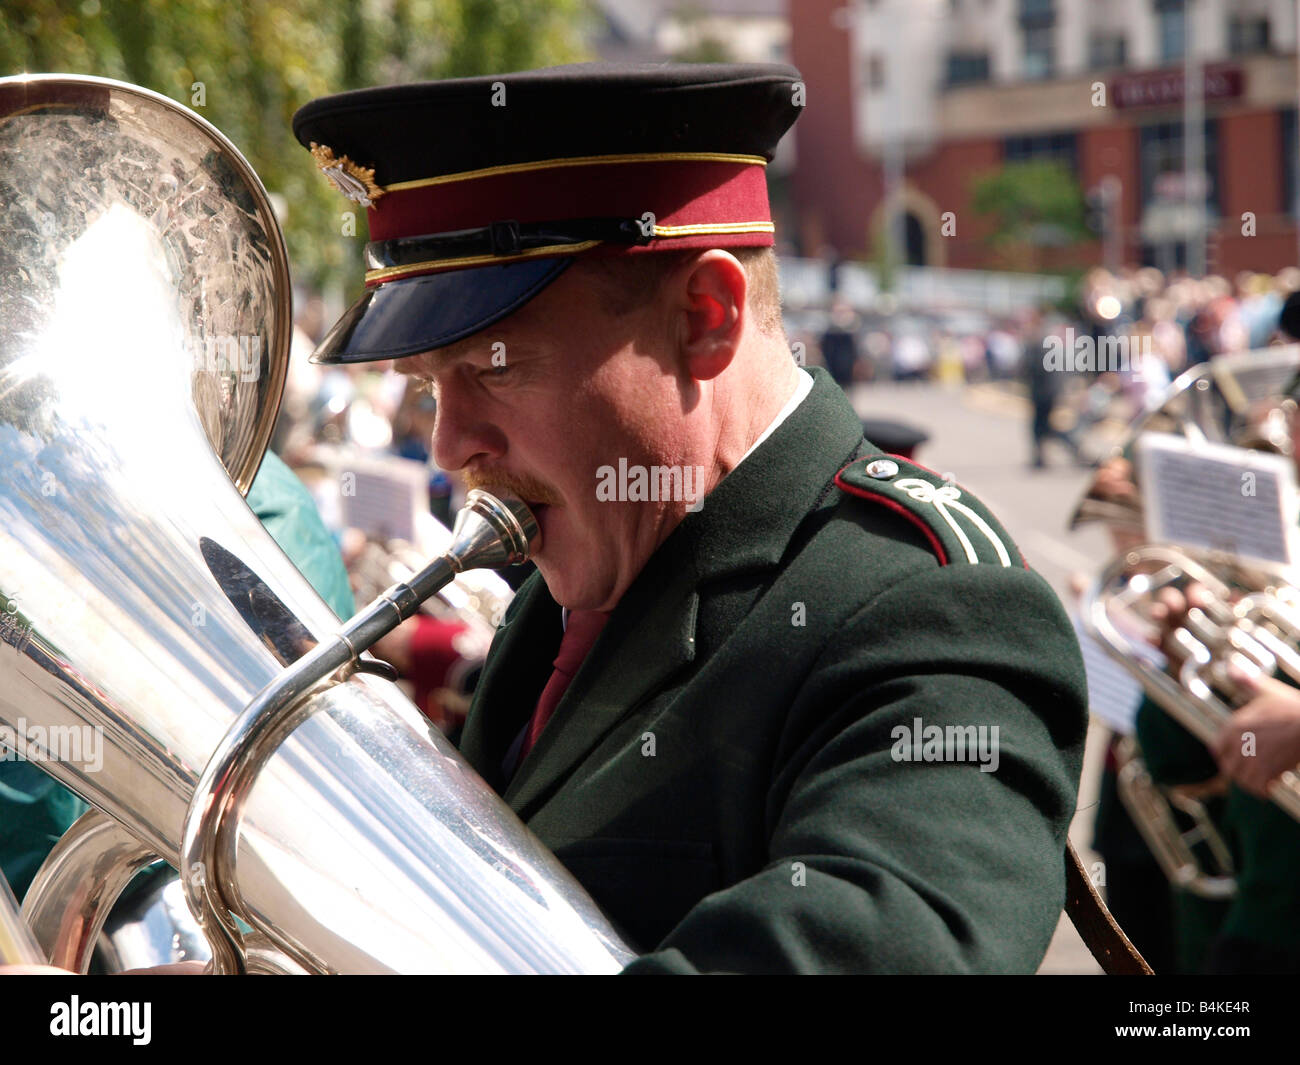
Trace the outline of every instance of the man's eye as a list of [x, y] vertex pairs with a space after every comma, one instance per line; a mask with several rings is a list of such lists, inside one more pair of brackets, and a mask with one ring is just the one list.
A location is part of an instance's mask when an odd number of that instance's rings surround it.
[[503, 377], [507, 372], [508, 368], [505, 364], [497, 365], [495, 364], [480, 372], [480, 376], [484, 377], [497, 378]]

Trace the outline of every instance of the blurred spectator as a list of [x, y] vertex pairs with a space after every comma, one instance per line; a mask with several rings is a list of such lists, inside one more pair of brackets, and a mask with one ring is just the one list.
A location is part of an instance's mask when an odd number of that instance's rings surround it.
[[1254, 349], [1266, 346], [1277, 326], [1284, 296], [1269, 275], [1243, 272], [1237, 278], [1238, 297], [1241, 305], [1241, 319], [1247, 335], [1247, 348]]
[[862, 364], [867, 372], [865, 376], [869, 378], [883, 377], [889, 369], [891, 345], [890, 335], [882, 330], [877, 329], [867, 333], [864, 342], [864, 347], [866, 358]]
[[909, 327], [902, 330], [895, 336], [891, 351], [892, 377], [897, 381], [921, 381], [928, 377], [932, 361], [932, 355], [926, 341], [915, 327]]
[[931, 348], [937, 353], [935, 378], [941, 383], [948, 385], [960, 385], [965, 377], [965, 369], [960, 346], [954, 337], [944, 331], [935, 331], [932, 335]]
[[1013, 333], [1007, 323], [999, 323], [988, 333], [985, 343], [985, 356], [989, 377], [994, 380], [1006, 380], [1014, 377], [1020, 367], [1021, 355], [1021, 347], [1019, 339]]
[[831, 307], [829, 324], [821, 339], [821, 352], [826, 369], [841, 388], [847, 390], [854, 379], [857, 359], [857, 337], [861, 322], [858, 313], [844, 300], [836, 299]]
[[1033, 412], [1031, 427], [1032, 441], [1032, 467], [1045, 468], [1044, 444], [1048, 439], [1055, 438], [1069, 449], [1076, 463], [1086, 465], [1073, 429], [1063, 430], [1052, 423], [1065, 373], [1049, 368], [1045, 355], [1048, 337], [1056, 337], [1063, 346], [1067, 345], [1068, 336], [1064, 323], [1058, 319], [1046, 325], [1037, 314], [1027, 324], [1027, 337], [1037, 337], [1037, 342], [1030, 341], [1026, 345], [1024, 365]]

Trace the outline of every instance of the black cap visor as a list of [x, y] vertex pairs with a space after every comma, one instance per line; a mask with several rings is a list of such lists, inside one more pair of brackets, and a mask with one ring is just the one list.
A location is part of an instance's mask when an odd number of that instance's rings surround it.
[[313, 354], [312, 362], [324, 364], [348, 364], [396, 359], [443, 347], [474, 334], [514, 312], [559, 276], [572, 263], [572, 257], [546, 258], [437, 273], [385, 282], [366, 291], [334, 325]]

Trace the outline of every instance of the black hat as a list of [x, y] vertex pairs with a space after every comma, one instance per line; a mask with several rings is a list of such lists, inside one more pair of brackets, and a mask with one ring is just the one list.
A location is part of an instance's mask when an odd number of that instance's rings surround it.
[[929, 434], [923, 429], [904, 423], [882, 418], [862, 418], [864, 436], [884, 452], [911, 459], [917, 447], [929, 440]]
[[341, 192], [368, 208], [367, 291], [329, 332], [314, 356], [319, 363], [365, 362], [411, 355], [455, 342], [511, 314], [557, 277], [578, 256], [607, 256], [693, 248], [772, 245], [773, 231], [763, 169], [803, 105], [804, 85], [792, 67], [766, 64], [577, 65], [524, 72], [359, 90], [314, 100], [295, 114], [293, 130]]

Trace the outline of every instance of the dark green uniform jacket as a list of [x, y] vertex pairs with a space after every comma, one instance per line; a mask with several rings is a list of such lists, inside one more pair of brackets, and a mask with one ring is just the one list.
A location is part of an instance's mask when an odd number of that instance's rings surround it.
[[[280, 546], [318, 592], [341, 617], [349, 617], [353, 608], [352, 594], [338, 549], [321, 520], [308, 490], [276, 454], [268, 451], [247, 496], [248, 504]], [[65, 830], [88, 808], [82, 800], [34, 764], [18, 761], [0, 761], [0, 867], [20, 900], [41, 863]]]
[[[561, 635], [561, 611], [537, 575], [522, 586], [498, 631], [463, 734], [462, 753], [573, 873], [642, 955], [627, 971], [1033, 972], [1045, 953], [1063, 905], [1065, 833], [1074, 810], [1085, 731], [1086, 693], [1077, 643], [1055, 596], [969, 494], [908, 463], [866, 469], [876, 450], [863, 441], [859, 419], [829, 376], [819, 369], [806, 400], [672, 532], [624, 595], [532, 751], [507, 787], [499, 766], [547, 680]], [[997, 766], [985, 773], [976, 760], [925, 760], [920, 738], [932, 725], [996, 728]]]
[[[1237, 870], [1237, 888], [1218, 931], [1224, 936], [1260, 945], [1275, 953], [1276, 971], [1300, 972], [1300, 825], [1275, 804], [1256, 797], [1231, 784], [1218, 824], [1232, 850]], [[1137, 718], [1137, 736], [1152, 777], [1162, 785], [1192, 784], [1215, 777], [1219, 771], [1208, 749], [1149, 698], [1140, 706]]]

